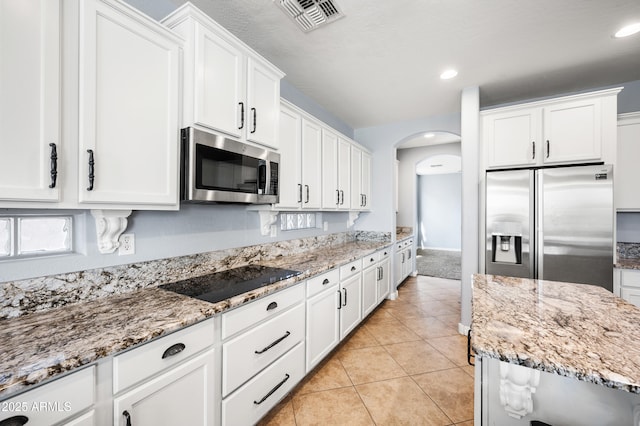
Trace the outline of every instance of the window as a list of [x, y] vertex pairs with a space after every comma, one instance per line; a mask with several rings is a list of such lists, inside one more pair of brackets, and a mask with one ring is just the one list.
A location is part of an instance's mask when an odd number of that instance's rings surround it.
[[294, 230], [301, 229], [316, 228], [316, 223], [321, 223], [322, 221], [316, 217], [316, 213], [281, 213], [280, 216], [281, 226], [281, 230]]
[[68, 252], [72, 252], [72, 216], [16, 216], [14, 217], [0, 217], [0, 259], [33, 256], [38, 256]]

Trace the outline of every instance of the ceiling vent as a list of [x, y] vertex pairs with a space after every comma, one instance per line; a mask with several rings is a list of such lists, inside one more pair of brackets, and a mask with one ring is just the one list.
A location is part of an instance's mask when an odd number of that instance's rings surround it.
[[293, 19], [304, 32], [308, 32], [334, 21], [344, 16], [344, 15], [333, 0], [274, 0], [285, 12], [291, 19]]

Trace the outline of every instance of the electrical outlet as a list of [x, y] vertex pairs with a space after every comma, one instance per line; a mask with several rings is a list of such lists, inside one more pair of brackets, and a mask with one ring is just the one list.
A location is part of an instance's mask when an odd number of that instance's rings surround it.
[[118, 251], [118, 255], [131, 255], [135, 253], [135, 239], [134, 234], [122, 234], [119, 239], [119, 243], [120, 243]]

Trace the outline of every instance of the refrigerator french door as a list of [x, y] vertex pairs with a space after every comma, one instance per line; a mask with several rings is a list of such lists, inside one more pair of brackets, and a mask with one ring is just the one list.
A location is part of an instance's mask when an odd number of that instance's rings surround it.
[[613, 174], [611, 165], [590, 165], [581, 166], [493, 171], [486, 172], [486, 273], [500, 275], [599, 285], [611, 291], [613, 287]]

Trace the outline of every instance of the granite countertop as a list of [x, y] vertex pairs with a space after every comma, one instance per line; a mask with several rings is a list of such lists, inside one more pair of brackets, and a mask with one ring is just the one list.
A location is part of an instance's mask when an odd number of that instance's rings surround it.
[[396, 230], [396, 241], [400, 241], [414, 236], [413, 232], [413, 228], [409, 227], [397, 227]]
[[640, 393], [640, 309], [598, 286], [487, 275], [474, 275], [473, 281], [472, 318], [472, 348], [479, 356], [491, 358], [634, 393]]
[[618, 258], [616, 264], [614, 265], [616, 268], [627, 269], [640, 269], [640, 258]]
[[155, 338], [196, 323], [271, 293], [296, 284], [310, 277], [365, 256], [391, 244], [387, 242], [355, 241], [291, 256], [284, 256], [259, 264], [303, 271], [300, 275], [231, 298], [217, 303], [210, 303], [153, 287], [147, 288], [124, 294], [105, 297], [96, 300], [77, 303], [43, 312], [38, 312], [14, 318], [0, 320], [0, 339], [3, 355], [0, 361], [0, 401], [42, 382]]

